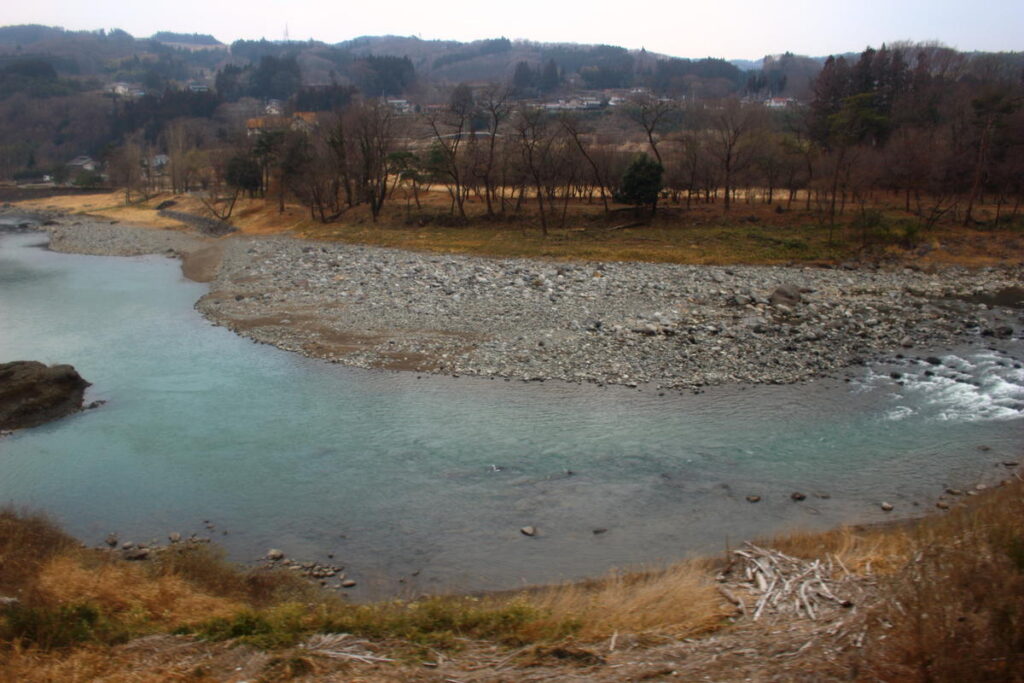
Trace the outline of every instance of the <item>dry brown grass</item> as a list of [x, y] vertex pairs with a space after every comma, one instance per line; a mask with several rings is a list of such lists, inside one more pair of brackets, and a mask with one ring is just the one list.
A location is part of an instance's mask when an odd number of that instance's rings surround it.
[[[249, 679], [284, 680], [302, 676], [347, 681], [348, 671], [304, 655], [293, 646], [314, 632], [353, 633], [389, 656], [417, 660], [473, 642], [496, 660], [526, 667], [600, 666], [602, 658], [566, 664], [563, 657], [587, 656], [587, 647], [616, 635], [642, 658], [645, 645], [701, 635], [724, 627], [732, 610], [714, 590], [715, 561], [687, 561], [660, 571], [615, 574], [603, 579], [506, 595], [431, 598], [413, 602], [349, 605], [307, 595], [301, 602], [282, 602], [297, 595], [293, 586], [232, 569], [211, 551], [164, 554], [165, 560], [144, 566], [99, 559], [73, 546], [45, 520], [18, 517], [9, 511], [0, 516], [0, 546], [11, 559], [12, 539], [48, 538], [46, 561], [5, 563], [0, 570], [21, 567], [15, 573], [0, 575], [10, 585], [33, 586], [34, 599], [41, 604], [98, 604], [109, 617], [136, 626], [136, 635], [200, 621], [194, 631], [215, 643], [158, 635], [121, 645], [87, 643], [56, 651], [17, 641], [0, 644], [0, 680], [222, 680], [237, 673]], [[810, 558], [837, 556], [851, 572], [869, 575], [875, 601], [863, 603], [864, 648], [846, 649], [841, 663], [857, 676], [874, 680], [927, 681], [1024, 681], [1024, 483], [1017, 482], [968, 500], [965, 507], [912, 522], [786, 536], [762, 542], [789, 554]], [[366, 680], [401, 680], [400, 672], [376, 668]], [[238, 645], [238, 639], [269, 650], [267, 654]], [[517, 655], [501, 648], [526, 646]], [[764, 662], [766, 676], [775, 660]]]
[[312, 584], [291, 572], [241, 568], [225, 560], [223, 551], [215, 546], [202, 544], [171, 547], [146, 564], [147, 570], [155, 577], [180, 577], [196, 590], [257, 608], [288, 602], [312, 602], [324, 599], [324, 595]]
[[[863, 236], [857, 228], [845, 225], [857, 215], [853, 209], [842, 217], [831, 244], [828, 231], [814, 214], [797, 208], [781, 213], [759, 201], [738, 204], [726, 215], [719, 204], [695, 204], [690, 210], [669, 204], [652, 224], [625, 229], [608, 229], [634, 220], [629, 212], [606, 218], [597, 204], [572, 203], [563, 227], [557, 220], [547, 236], [541, 234], [533, 205], [528, 203], [519, 216], [494, 221], [483, 218], [483, 205], [472, 197], [467, 204], [470, 220], [465, 222], [449, 214], [447, 192], [437, 188], [422, 195], [423, 209], [417, 209], [398, 199], [387, 204], [379, 222], [371, 221], [367, 207], [354, 207], [334, 223], [324, 224], [312, 218], [307, 208], [289, 202], [281, 213], [276, 198], [238, 200], [231, 221], [242, 234], [263, 235], [289, 233], [303, 237], [423, 251], [564, 260], [635, 261], [698, 264], [772, 264], [835, 262], [859, 257]], [[898, 234], [917, 220], [892, 206], [883, 206], [882, 214], [891, 225], [889, 238], [873, 238], [870, 254], [920, 264], [956, 264], [976, 267], [1020, 262], [1024, 255], [1024, 237], [1019, 230], [968, 229], [958, 225], [942, 225], [911, 240], [915, 244], [931, 245], [926, 254], [907, 247]], [[195, 197], [161, 193], [144, 202], [125, 207], [121, 192], [107, 195], [78, 195], [21, 202], [28, 208], [57, 208], [65, 211], [90, 213], [132, 224], [181, 229], [179, 222], [159, 217], [153, 208], [160, 202], [173, 198], [176, 210], [208, 216], [207, 208]]]
[[1, 508], [0, 513], [0, 596], [14, 598], [24, 602], [34, 600], [41, 568], [53, 557], [77, 547], [77, 542], [62, 531], [46, 516], [33, 513], [20, 513], [12, 508]]
[[856, 573], [889, 573], [903, 566], [912, 553], [914, 545], [910, 533], [912, 526], [905, 524], [892, 524], [869, 527], [843, 527], [825, 532], [797, 532], [758, 541], [758, 545], [775, 549], [792, 556], [807, 559], [823, 558], [828, 555], [835, 557], [850, 571]]
[[882, 586], [886, 599], [867, 616], [868, 637], [864, 649], [851, 658], [858, 669], [882, 680], [921, 681], [1024, 681], [1024, 485], [1018, 482], [975, 500], [970, 505], [941, 518], [931, 518], [911, 531], [913, 550], [906, 564]]
[[19, 201], [18, 205], [29, 210], [55, 210], [73, 213], [86, 213], [104, 217], [141, 227], [171, 229], [185, 229], [184, 223], [161, 216], [152, 208], [162, 200], [158, 197], [147, 201], [125, 205], [123, 192], [117, 191], [104, 194], [78, 194]]
[[249, 680], [269, 680], [259, 675], [269, 657], [237, 645], [194, 643], [186, 639], [167, 636], [151, 636], [116, 647], [88, 645], [69, 651], [49, 651], [15, 645], [7, 649], [0, 658], [0, 680], [13, 682], [110, 683], [163, 683], [167, 681], [187, 681], [191, 683], [208, 683]]
[[664, 570], [635, 573], [616, 573], [604, 579], [564, 585], [543, 590], [529, 598], [530, 603], [547, 616], [537, 624], [574, 622], [578, 624], [577, 637], [584, 642], [606, 638], [616, 633], [653, 633], [679, 638], [693, 636], [720, 628], [732, 611], [716, 591], [709, 561], [679, 563]]
[[105, 559], [96, 560], [87, 556], [60, 555], [50, 560], [40, 571], [38, 585], [41, 599], [52, 605], [70, 605], [80, 603], [99, 605], [107, 616], [120, 620], [130, 627], [173, 628], [196, 623], [215, 617], [226, 617], [242, 609], [243, 605], [237, 601], [198, 590], [180, 575], [170, 574], [155, 576], [143, 566]]

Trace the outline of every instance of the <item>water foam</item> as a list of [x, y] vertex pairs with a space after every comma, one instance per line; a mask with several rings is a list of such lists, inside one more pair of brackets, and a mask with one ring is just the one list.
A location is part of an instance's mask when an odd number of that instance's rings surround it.
[[1009, 355], [999, 351], [986, 350], [964, 355], [949, 354], [942, 357], [939, 365], [918, 361], [909, 360], [901, 365], [897, 382], [893, 375], [871, 370], [855, 390], [859, 392], [881, 389], [886, 390], [886, 399], [890, 404], [883, 413], [883, 420], [900, 421], [914, 415], [927, 419], [942, 421], [967, 422], [1024, 419], [1024, 368]]

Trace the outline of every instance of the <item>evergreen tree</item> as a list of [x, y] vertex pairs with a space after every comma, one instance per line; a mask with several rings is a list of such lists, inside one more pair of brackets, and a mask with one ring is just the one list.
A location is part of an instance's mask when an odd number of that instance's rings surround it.
[[262, 170], [256, 160], [246, 155], [240, 155], [231, 158], [228, 162], [225, 174], [225, 181], [233, 188], [246, 191], [250, 197], [255, 197], [262, 184]]
[[655, 213], [657, 202], [662, 186], [663, 166], [645, 154], [636, 158], [626, 170], [622, 178], [619, 192], [615, 195], [618, 202], [634, 205], [638, 208], [650, 205], [652, 215]]
[[561, 80], [558, 67], [553, 58], [546, 63], [540, 78], [540, 90], [545, 93], [549, 93], [557, 90], [560, 84]]
[[534, 71], [527, 62], [521, 61], [517, 63], [512, 80], [512, 86], [517, 96], [522, 97], [532, 95], [536, 85], [537, 77]]

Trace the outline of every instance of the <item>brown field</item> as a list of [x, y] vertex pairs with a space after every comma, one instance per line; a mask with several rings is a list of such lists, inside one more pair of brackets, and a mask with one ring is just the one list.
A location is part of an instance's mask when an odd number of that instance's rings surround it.
[[[482, 201], [472, 197], [467, 202], [468, 222], [451, 215], [448, 193], [436, 189], [422, 193], [419, 210], [401, 190], [387, 203], [379, 222], [373, 223], [366, 207], [354, 207], [334, 222], [325, 224], [312, 218], [307, 208], [289, 202], [281, 213], [275, 198], [239, 200], [229, 221], [245, 235], [291, 234], [302, 237], [417, 250], [492, 256], [574, 260], [637, 261], [694, 264], [810, 264], [884, 259], [917, 264], [984, 266], [1020, 263], [1024, 258], [1024, 230], [1019, 222], [996, 229], [982, 225], [969, 229], [946, 221], [927, 231], [916, 228], [918, 221], [893, 203], [880, 202], [875, 206], [883, 224], [861, 229], [856, 223], [857, 211], [848, 207], [832, 230], [821, 224], [820, 216], [795, 202], [792, 210], [778, 211], [785, 203], [766, 204], [755, 198], [737, 202], [727, 215], [718, 204], [694, 204], [692, 208], [665, 202], [655, 220], [633, 227], [624, 227], [639, 222], [630, 210], [620, 207], [610, 216], [604, 216], [599, 202], [558, 204], [547, 236], [542, 235], [533, 202], [527, 203], [517, 217], [486, 219]], [[158, 215], [152, 208], [170, 198], [177, 202], [176, 210], [210, 216], [208, 209], [196, 198], [160, 193], [149, 200], [125, 206], [123, 193], [58, 197], [21, 202], [22, 207], [88, 213], [140, 226], [181, 229], [181, 223]], [[982, 221], [993, 219], [995, 207], [983, 207], [977, 214]]]

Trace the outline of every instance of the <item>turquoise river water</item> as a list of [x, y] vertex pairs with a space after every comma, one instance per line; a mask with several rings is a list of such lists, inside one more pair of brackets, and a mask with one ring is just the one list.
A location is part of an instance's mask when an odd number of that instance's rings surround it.
[[[192, 307], [206, 287], [183, 279], [177, 261], [158, 257], [114, 258], [56, 254], [44, 249], [45, 234], [0, 234], [0, 361], [26, 359], [73, 364], [93, 385], [86, 400], [107, 400], [103, 407], [0, 439], [0, 503], [45, 510], [85, 543], [97, 544], [112, 530], [125, 540], [165, 539], [170, 531], [207, 535], [204, 520], [233, 559], [253, 562], [273, 546], [298, 559], [343, 562], [363, 598], [414, 591], [494, 589], [596, 575], [615, 567], [646, 565], [721, 549], [756, 535], [886, 519], [878, 502], [893, 502], [898, 516], [930, 511], [945, 486], [997, 481], [1005, 472], [1000, 461], [1019, 458], [1024, 435], [1024, 378], [1019, 341], [998, 352], [982, 348], [933, 350], [947, 361], [931, 378], [926, 364], [902, 363], [903, 385], [891, 380], [888, 366], [859, 368], [848, 382], [828, 380], [795, 386], [730, 387], [689, 395], [552, 383], [521, 383], [349, 369], [258, 345], [208, 323]], [[518, 533], [525, 524], [539, 528], [535, 539]], [[809, 494], [802, 504], [789, 500], [793, 490]], [[763, 497], [758, 505], [745, 502], [750, 493]]]

